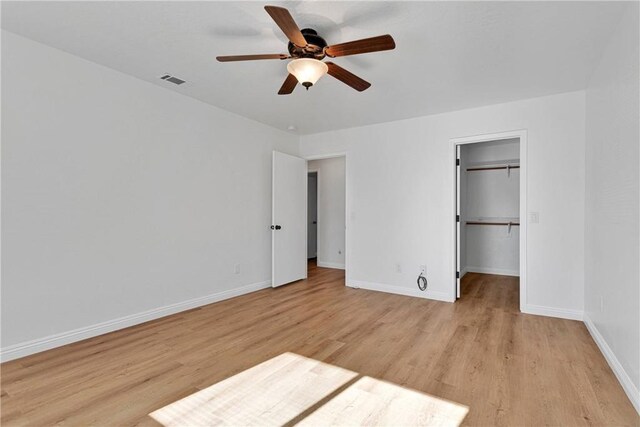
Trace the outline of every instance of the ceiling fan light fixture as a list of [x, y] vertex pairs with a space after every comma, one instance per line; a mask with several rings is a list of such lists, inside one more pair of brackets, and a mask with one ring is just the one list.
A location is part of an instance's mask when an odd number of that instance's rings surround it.
[[323, 62], [319, 60], [311, 58], [302, 58], [298, 59], [295, 59], [287, 64], [287, 69], [289, 73], [296, 77], [299, 82], [308, 89], [308, 88], [314, 84], [324, 75], [328, 72], [328, 66]]

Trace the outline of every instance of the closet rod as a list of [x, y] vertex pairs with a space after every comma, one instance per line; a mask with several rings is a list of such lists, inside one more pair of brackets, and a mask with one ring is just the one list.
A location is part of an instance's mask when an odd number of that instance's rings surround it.
[[512, 169], [516, 169], [521, 167], [519, 165], [515, 165], [513, 166], [494, 166], [482, 167], [468, 168], [465, 170], [470, 171], [493, 170]]
[[510, 226], [508, 225], [514, 226], [518, 226], [521, 224], [518, 222], [494, 222], [474, 221], [466, 221], [467, 226], [468, 225], [484, 225], [505, 226]]

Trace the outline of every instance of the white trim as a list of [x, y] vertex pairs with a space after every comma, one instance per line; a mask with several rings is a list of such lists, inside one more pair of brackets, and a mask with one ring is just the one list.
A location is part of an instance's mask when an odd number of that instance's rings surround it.
[[345, 264], [330, 262], [321, 261], [317, 260], [317, 266], [320, 267], [324, 268], [339, 269], [344, 270], [345, 268]]
[[304, 156], [303, 158], [308, 161], [326, 159], [340, 157], [345, 157], [347, 156], [347, 152], [335, 152], [337, 153], [318, 154], [320, 155]]
[[[469, 136], [450, 139], [451, 147], [451, 154], [450, 163], [452, 166], [452, 186], [451, 195], [452, 206], [451, 237], [454, 249], [456, 246], [456, 222], [455, 218], [457, 206], [456, 201], [457, 196], [456, 181], [457, 168], [456, 165], [456, 150], [458, 145], [476, 143], [506, 139], [519, 138], [520, 156], [520, 226], [519, 259], [520, 278], [519, 282], [520, 288], [520, 310], [524, 312], [527, 305], [527, 227], [527, 174], [528, 168], [527, 151], [527, 129], [511, 131], [473, 136]], [[454, 302], [455, 300], [457, 278], [456, 280], [457, 255], [455, 250], [451, 266], [452, 276], [452, 284], [451, 291]]]
[[357, 289], [364, 289], [374, 291], [389, 293], [407, 296], [448, 302], [452, 302], [450, 295], [446, 292], [428, 290], [423, 292], [416, 288], [407, 288], [396, 286], [356, 280], [352, 280], [345, 284], [346, 286]]
[[349, 157], [345, 151], [345, 249], [345, 287], [350, 278], [349, 274], [351, 266], [350, 256], [351, 252], [349, 244], [349, 234], [351, 230], [350, 222], [350, 211], [349, 170]]
[[567, 309], [552, 307], [536, 305], [529, 304], [522, 308], [521, 307], [521, 312], [527, 314], [537, 315], [573, 320], [582, 320], [584, 315], [583, 311], [579, 310]]
[[228, 290], [205, 296], [157, 308], [77, 329], [5, 347], [0, 350], [0, 361], [4, 362], [33, 354], [118, 330], [184, 311], [224, 300], [270, 287], [272, 282], [268, 280], [262, 282], [246, 285], [239, 288]]
[[[461, 206], [461, 180], [463, 164], [456, 159], [462, 160], [460, 155], [461, 153], [461, 145], [455, 145], [456, 169], [455, 183], [456, 191], [455, 213], [456, 217], [455, 231], [456, 235], [455, 247], [456, 267], [455, 269], [456, 273], [456, 299], [461, 297], [461, 282], [464, 275], [463, 273], [461, 244], [462, 238], [462, 229], [461, 227], [464, 215], [462, 215]], [[465, 242], [465, 250], [466, 248], [466, 240]], [[466, 236], [466, 230], [465, 232], [465, 238]], [[466, 259], [466, 253], [465, 255], [465, 261]]]
[[622, 365], [617, 358], [615, 354], [609, 346], [604, 338], [600, 333], [596, 326], [591, 320], [585, 312], [584, 317], [584, 322], [590, 334], [604, 356], [610, 367], [614, 373], [635, 409], [640, 415], [640, 392], [636, 387]]
[[476, 273], [497, 275], [510, 276], [514, 276], [519, 277], [519, 271], [517, 270], [502, 269], [496, 268], [484, 267], [466, 266], [461, 273], [461, 278], [467, 273]]

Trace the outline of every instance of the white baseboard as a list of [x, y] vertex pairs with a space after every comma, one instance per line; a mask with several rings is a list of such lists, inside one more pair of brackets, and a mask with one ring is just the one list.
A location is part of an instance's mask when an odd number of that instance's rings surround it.
[[585, 312], [584, 317], [584, 322], [589, 332], [607, 361], [628, 397], [638, 413], [640, 414], [640, 392], [636, 387], [631, 379], [609, 346], [604, 338], [600, 333], [595, 325]]
[[463, 270], [464, 274], [471, 272], [474, 273], [491, 274], [495, 275], [514, 276], [518, 277], [520, 275], [518, 270], [514, 270], [493, 268], [481, 267], [468, 266]]
[[260, 290], [271, 286], [271, 281], [264, 281], [233, 289], [161, 307], [77, 329], [5, 347], [0, 350], [0, 361], [4, 362], [33, 354], [121, 329], [173, 314]]
[[345, 268], [345, 264], [329, 262], [322, 261], [318, 260], [317, 262], [317, 266], [319, 267], [326, 268], [339, 269], [344, 270]]
[[428, 289], [424, 292], [419, 290], [416, 285], [415, 289], [390, 285], [357, 280], [349, 280], [346, 285], [353, 288], [365, 289], [369, 290], [389, 293], [422, 298], [448, 302], [452, 302], [451, 297], [448, 293], [439, 291], [433, 291]]
[[529, 314], [568, 319], [571, 320], [583, 320], [583, 311], [579, 310], [557, 308], [553, 307], [543, 306], [527, 304], [521, 311], [524, 313]]

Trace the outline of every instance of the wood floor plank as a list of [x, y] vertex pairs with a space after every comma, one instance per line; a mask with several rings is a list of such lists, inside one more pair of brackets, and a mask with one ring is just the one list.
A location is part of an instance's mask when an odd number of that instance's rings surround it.
[[[517, 278], [469, 273], [462, 280], [462, 298], [454, 304], [344, 287], [344, 272], [310, 266], [309, 279], [275, 289], [266, 289], [9, 362], [1, 364], [1, 422], [3, 426], [94, 425], [160, 426], [149, 414], [288, 352], [356, 372], [359, 384], [310, 408], [294, 420], [316, 424], [323, 414], [334, 420], [352, 403], [366, 410], [368, 394], [378, 403], [398, 398], [388, 412], [372, 410], [370, 417], [351, 412], [352, 421], [387, 424], [409, 420], [425, 421], [420, 411], [408, 412], [396, 403], [404, 398], [393, 384], [468, 407], [464, 425], [640, 425], [640, 419], [582, 322], [520, 314]], [[407, 402], [420, 402], [419, 395], [407, 394]], [[431, 402], [421, 407], [434, 409]], [[390, 386], [369, 379], [386, 381]]]

